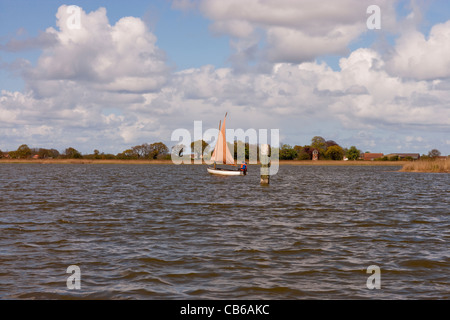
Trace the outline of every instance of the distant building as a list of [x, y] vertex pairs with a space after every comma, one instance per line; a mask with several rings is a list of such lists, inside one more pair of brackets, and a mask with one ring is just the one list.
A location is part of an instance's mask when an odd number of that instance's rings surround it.
[[318, 160], [318, 156], [319, 154], [318, 150], [314, 149], [316, 150], [313, 150], [312, 155], [312, 160], [316, 161]]
[[378, 158], [381, 158], [385, 155], [382, 153], [365, 153], [361, 156], [363, 156], [362, 160], [367, 160], [372, 161]]
[[419, 160], [420, 158], [420, 154], [418, 153], [393, 153], [386, 155], [388, 158], [388, 159], [392, 157], [398, 156], [398, 159], [401, 160], [407, 158], [412, 158], [414, 160]]

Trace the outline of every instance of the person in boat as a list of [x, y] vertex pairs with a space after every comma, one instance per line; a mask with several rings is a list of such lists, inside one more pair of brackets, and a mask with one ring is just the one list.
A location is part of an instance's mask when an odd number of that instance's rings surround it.
[[244, 172], [245, 175], [247, 171], [247, 165], [245, 161], [243, 161], [240, 168], [241, 169], [239, 170]]

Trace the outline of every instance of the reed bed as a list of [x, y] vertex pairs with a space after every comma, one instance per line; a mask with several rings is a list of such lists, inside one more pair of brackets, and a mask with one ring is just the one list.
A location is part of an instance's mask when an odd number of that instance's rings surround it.
[[421, 172], [444, 173], [450, 173], [450, 167], [448, 159], [437, 159], [433, 160], [422, 160], [406, 163], [400, 171], [405, 172]]

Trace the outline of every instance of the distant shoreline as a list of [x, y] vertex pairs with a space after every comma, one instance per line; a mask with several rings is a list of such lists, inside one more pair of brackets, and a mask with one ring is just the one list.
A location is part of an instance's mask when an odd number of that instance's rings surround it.
[[[444, 160], [426, 161], [365, 161], [361, 160], [357, 161], [331, 160], [320, 160], [316, 161], [308, 160], [280, 160], [278, 165], [283, 166], [287, 165], [296, 166], [397, 166], [401, 167], [397, 172], [420, 172], [443, 173], [450, 173], [448, 161]], [[0, 159], [0, 166], [3, 164], [88, 164], [97, 165], [106, 164], [135, 165], [176, 165], [170, 160], [142, 160], [94, 159]], [[190, 164], [183, 164], [186, 165], [199, 165], [192, 160]], [[260, 165], [259, 164], [249, 164], [249, 166]], [[206, 165], [206, 163], [202, 163], [201, 165]]]
[[362, 160], [354, 161], [350, 160], [346, 161], [342, 160], [319, 160], [315, 161], [309, 160], [279, 160], [280, 165], [284, 165], [317, 166], [402, 166], [409, 161], [366, 161]]
[[[131, 164], [154, 165], [159, 165], [163, 164], [168, 165], [176, 165], [170, 160], [123, 160], [113, 159], [109, 160], [95, 159], [0, 159], [0, 164]], [[320, 160], [316, 161], [308, 160], [280, 160], [278, 165], [289, 165], [312, 166], [402, 166], [408, 163], [408, 161], [354, 161], [332, 160]], [[189, 164], [184, 165], [198, 165], [193, 161]]]

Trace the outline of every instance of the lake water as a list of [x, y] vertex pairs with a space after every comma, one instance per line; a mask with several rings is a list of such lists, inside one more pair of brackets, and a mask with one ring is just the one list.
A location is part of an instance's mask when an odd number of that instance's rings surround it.
[[[250, 166], [248, 175], [243, 177], [220, 177], [207, 174], [205, 166], [146, 165], [0, 164], [0, 299], [65, 299], [69, 298], [112, 299], [450, 299], [450, 174], [398, 173], [399, 167], [334, 166], [282, 166], [269, 186], [260, 186], [258, 166]], [[66, 281], [72, 275], [66, 272], [70, 265], [79, 266], [81, 289], [69, 290]], [[379, 267], [379, 277], [369, 283], [380, 283], [380, 289], [369, 289], [367, 268], [372, 265]]]

